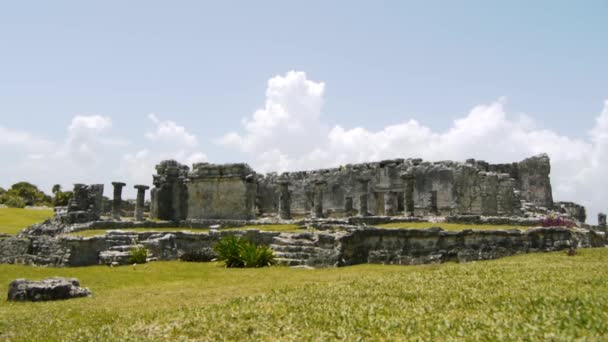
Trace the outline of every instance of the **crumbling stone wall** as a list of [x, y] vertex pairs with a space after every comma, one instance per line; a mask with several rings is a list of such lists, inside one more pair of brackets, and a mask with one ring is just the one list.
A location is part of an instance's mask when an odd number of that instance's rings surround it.
[[[464, 163], [445, 161], [431, 163], [416, 159], [397, 159], [371, 163], [345, 165], [338, 168], [296, 172], [288, 172], [281, 175], [272, 174], [265, 177], [258, 177], [258, 202], [262, 207], [262, 212], [278, 211], [278, 179], [288, 179], [291, 196], [291, 212], [297, 215], [303, 215], [312, 212], [315, 199], [315, 183], [321, 180], [325, 182], [322, 190], [324, 194], [322, 206], [327, 216], [344, 216], [346, 212], [362, 215], [356, 211], [360, 206], [361, 191], [357, 184], [362, 177], [369, 179], [366, 192], [368, 212], [373, 215], [394, 215], [398, 214], [431, 215], [473, 214], [480, 215], [517, 215], [521, 213], [521, 198], [531, 201], [537, 205], [545, 205], [552, 202], [549, 178], [548, 157], [544, 154], [524, 160], [520, 163], [504, 164], [492, 164], [471, 159]], [[406, 210], [409, 204], [411, 208], [411, 213]], [[407, 185], [412, 184], [411, 189]]]
[[490, 164], [484, 161], [470, 159], [463, 163], [450, 161], [426, 162], [420, 159], [397, 159], [378, 162], [346, 165], [338, 168], [293, 172], [279, 174], [258, 175], [245, 164], [232, 164], [220, 165], [204, 163], [198, 164], [188, 174], [188, 168], [173, 161], [166, 161], [157, 166], [152, 193], [151, 217], [170, 220], [219, 218], [250, 219], [258, 215], [279, 214], [279, 199], [282, 191], [285, 200], [289, 199], [289, 210], [282, 210], [294, 216], [311, 215], [315, 217], [336, 217], [358, 215], [402, 215], [411, 216], [468, 214], [481, 215], [519, 215], [522, 211], [522, 199], [534, 205], [551, 208], [553, 204], [549, 175], [550, 169], [548, 156], [544, 154], [511, 164]]
[[579, 204], [572, 202], [554, 202], [554, 208], [561, 213], [566, 214], [578, 221], [582, 223], [585, 223], [587, 215], [586, 216], [586, 211], [585, 207]]
[[446, 231], [440, 228], [420, 229], [384, 229], [366, 228], [357, 230], [341, 239], [342, 258], [345, 265], [352, 265], [366, 263], [391, 264], [400, 264], [404, 265], [438, 263], [449, 261], [465, 262], [470, 261], [494, 259], [521, 253], [542, 252], [547, 252], [579, 247], [603, 247], [605, 243], [605, 237], [601, 234], [591, 231], [576, 231], [566, 228], [552, 227], [550, 228], [538, 228], [527, 231], [511, 230], [487, 230]]
[[257, 186], [255, 172], [246, 164], [232, 164], [218, 165], [206, 163], [194, 164], [193, 170], [188, 175], [187, 187], [188, 193], [188, 219], [255, 219], [255, 207]]
[[98, 184], [88, 185], [82, 184], [74, 184], [73, 195], [69, 202], [67, 207], [63, 208], [57, 208], [55, 219], [64, 224], [71, 224], [88, 222], [98, 220], [103, 212], [103, 198], [104, 184]]
[[549, 176], [550, 172], [550, 160], [547, 154], [542, 154], [537, 156], [525, 159], [518, 164], [518, 173], [519, 177], [517, 179], [519, 188], [523, 199], [536, 205], [551, 208], [553, 204], [552, 190]]
[[155, 187], [151, 191], [151, 196], [150, 213], [151, 217], [164, 220], [180, 221], [187, 217], [188, 203], [187, 187], [185, 183], [188, 175], [189, 167], [181, 164], [173, 160], [166, 160], [156, 166], [157, 174], [153, 176], [153, 183]]
[[173, 260], [180, 259], [200, 261], [209, 261], [217, 256], [213, 250], [214, 244], [227, 235], [240, 235], [257, 244], [277, 246], [279, 241], [282, 252], [302, 250], [303, 239], [320, 242], [307, 250], [312, 254], [302, 263], [317, 266], [342, 266], [366, 263], [397, 264], [420, 264], [453, 261], [467, 261], [493, 259], [520, 253], [556, 251], [575, 247], [600, 247], [606, 245], [605, 234], [591, 230], [575, 230], [557, 227], [532, 229], [528, 231], [511, 230], [479, 231], [468, 230], [456, 232], [446, 231], [440, 228], [421, 229], [379, 229], [371, 227], [349, 226], [343, 230], [332, 232], [279, 233], [254, 230], [236, 231], [212, 231], [204, 233], [178, 232], [169, 233], [113, 231], [104, 236], [86, 237], [63, 236], [55, 237], [38, 236], [26, 238], [0, 237], [0, 263], [17, 263], [56, 266], [86, 266], [100, 264], [102, 253], [113, 250], [123, 250], [135, 245], [144, 245], [158, 260]]

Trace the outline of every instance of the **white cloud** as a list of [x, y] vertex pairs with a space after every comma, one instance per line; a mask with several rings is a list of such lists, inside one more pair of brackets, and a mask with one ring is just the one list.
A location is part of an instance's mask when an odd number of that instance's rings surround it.
[[155, 114], [152, 113], [147, 116], [154, 124], [156, 126], [154, 131], [146, 133], [146, 136], [149, 140], [173, 144], [181, 146], [194, 147], [198, 145], [198, 139], [192, 134], [187, 131], [185, 127], [181, 126], [170, 120], [164, 121], [160, 120]]
[[251, 117], [243, 120], [243, 133], [231, 132], [223, 136], [219, 143], [238, 148], [247, 153], [254, 168], [265, 171], [284, 171], [336, 166], [343, 164], [403, 157], [421, 157], [428, 160], [464, 160], [468, 158], [484, 159], [490, 162], [514, 162], [542, 152], [548, 153], [552, 161], [552, 182], [555, 200], [576, 201], [589, 207], [589, 221], [595, 222], [597, 211], [606, 210], [608, 196], [597, 190], [607, 188], [608, 182], [602, 174], [608, 167], [608, 99], [604, 104], [604, 108], [590, 134], [589, 140], [571, 138], [550, 130], [544, 129], [529, 116], [524, 114], [510, 115], [505, 110], [506, 100], [502, 98], [489, 104], [476, 106], [470, 112], [455, 120], [450, 128], [443, 132], [434, 131], [415, 120], [406, 120], [377, 131], [371, 131], [361, 127], [347, 129], [339, 125], [327, 130], [321, 116], [325, 84], [307, 80], [305, 73], [292, 71], [283, 76], [273, 77], [268, 83], [265, 107], [256, 111]]
[[30, 133], [25, 131], [15, 130], [0, 126], [0, 146], [8, 146], [12, 148], [22, 148], [31, 151], [49, 151], [54, 149], [55, 145], [52, 141], [37, 137]]
[[320, 120], [325, 85], [308, 80], [304, 72], [289, 71], [285, 76], [276, 76], [270, 79], [267, 85], [265, 107], [254, 112], [251, 118], [244, 118], [242, 122], [245, 132], [241, 134], [235, 132], [231, 132], [223, 136], [219, 142], [225, 145], [234, 146], [243, 151], [256, 154], [265, 153], [276, 148], [286, 149], [292, 153], [305, 153], [308, 147], [326, 136], [327, 129]]

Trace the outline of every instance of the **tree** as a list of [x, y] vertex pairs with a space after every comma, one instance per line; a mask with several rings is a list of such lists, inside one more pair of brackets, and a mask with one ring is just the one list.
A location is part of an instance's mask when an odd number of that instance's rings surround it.
[[73, 192], [72, 191], [68, 191], [64, 192], [59, 190], [60, 191], [58, 191], [54, 193], [53, 204], [55, 206], [67, 206], [70, 200], [73, 196]]
[[62, 188], [60, 184], [56, 184], [54, 185], [53, 185], [52, 189], [52, 193], [55, 194], [58, 192], [60, 192]]
[[15, 197], [19, 198], [27, 205], [47, 205], [51, 203], [51, 197], [47, 195], [43, 192], [39, 190], [37, 186], [27, 182], [19, 182], [12, 185], [11, 188], [5, 193], [10, 197]]

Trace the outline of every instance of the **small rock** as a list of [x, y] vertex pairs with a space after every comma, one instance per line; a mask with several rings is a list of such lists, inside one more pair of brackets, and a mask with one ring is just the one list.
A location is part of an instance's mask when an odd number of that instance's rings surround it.
[[80, 287], [80, 282], [74, 278], [69, 279], [67, 278], [56, 277], [54, 278], [48, 278], [41, 281], [30, 281], [26, 279], [18, 279], [11, 282], [8, 289], [8, 301], [45, 301], [66, 299], [91, 296], [90, 289]]

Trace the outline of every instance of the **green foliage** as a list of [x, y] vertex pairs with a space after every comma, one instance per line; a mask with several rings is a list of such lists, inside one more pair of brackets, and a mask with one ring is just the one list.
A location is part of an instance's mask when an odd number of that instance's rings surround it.
[[57, 184], [53, 185], [52, 189], [52, 193], [54, 194], [61, 191], [62, 188], [60, 184]]
[[273, 250], [265, 246], [258, 246], [244, 238], [239, 237], [232, 235], [228, 235], [220, 240], [214, 247], [214, 251], [218, 254], [218, 260], [223, 261], [228, 268], [239, 268], [246, 267], [248, 268], [269, 266], [275, 263]]
[[563, 252], [520, 255], [491, 261], [412, 266], [363, 265], [310, 271], [280, 267], [240, 269], [217, 267], [216, 263], [156, 262], [134, 268], [98, 266], [67, 268], [36, 267], [0, 264], [0, 293], [6, 293], [9, 282], [17, 278], [40, 279], [53, 276], [76, 277], [94, 292], [92, 297], [57, 302], [15, 303], [0, 300], [0, 341], [73, 341], [94, 340], [117, 341], [206, 340], [267, 341], [285, 340], [322, 341], [328, 340], [455, 341], [605, 341], [608, 336], [608, 266], [608, 248], [580, 249], [578, 257], [569, 257]]
[[45, 206], [51, 204], [51, 197], [45, 194], [37, 188], [37, 186], [27, 182], [20, 182], [12, 185], [11, 188], [0, 195], [0, 203], [12, 207], [21, 208], [27, 205], [32, 206]]
[[15, 234], [21, 230], [33, 224], [41, 222], [52, 217], [54, 213], [52, 210], [44, 209], [31, 209], [9, 208], [0, 208], [0, 233], [9, 234]]
[[130, 252], [129, 263], [132, 264], [145, 264], [148, 257], [148, 250], [144, 247], [134, 247]]
[[26, 203], [21, 197], [13, 195], [9, 195], [8, 192], [0, 197], [0, 202], [5, 205], [11, 208], [24, 208], [26, 205]]
[[73, 192], [72, 191], [68, 191], [64, 192], [60, 190], [58, 190], [54, 192], [53, 203], [54, 206], [67, 206], [70, 200], [73, 196]]
[[218, 260], [223, 261], [227, 267], [231, 268], [234, 267], [244, 267], [244, 263], [241, 257], [241, 238], [233, 235], [228, 235], [220, 240], [214, 247], [214, 251], [218, 254]]

